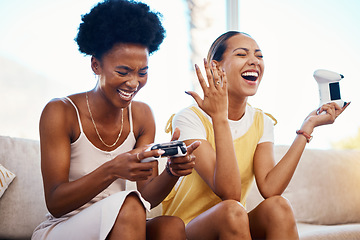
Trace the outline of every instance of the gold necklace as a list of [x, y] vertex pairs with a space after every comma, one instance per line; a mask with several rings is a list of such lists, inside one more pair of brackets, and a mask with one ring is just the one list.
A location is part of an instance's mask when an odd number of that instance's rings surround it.
[[100, 140], [103, 144], [109, 148], [110, 148], [116, 145], [119, 140], [123, 130], [123, 107], [121, 110], [122, 117], [121, 120], [121, 129], [117, 138], [115, 142], [114, 143], [110, 145], [105, 143], [101, 137], [96, 126], [95, 122], [93, 118], [92, 113], [90, 109], [88, 97], [88, 92], [86, 92], [86, 98], [88, 110], [93, 124], [96, 132]]

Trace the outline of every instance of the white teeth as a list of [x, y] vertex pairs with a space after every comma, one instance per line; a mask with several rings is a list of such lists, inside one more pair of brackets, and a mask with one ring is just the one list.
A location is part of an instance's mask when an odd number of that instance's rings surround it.
[[129, 93], [119, 89], [117, 90], [123, 97], [127, 98], [131, 98], [133, 96], [134, 92]]
[[245, 72], [241, 75], [244, 76], [249, 76], [258, 77], [258, 73], [256, 72]]

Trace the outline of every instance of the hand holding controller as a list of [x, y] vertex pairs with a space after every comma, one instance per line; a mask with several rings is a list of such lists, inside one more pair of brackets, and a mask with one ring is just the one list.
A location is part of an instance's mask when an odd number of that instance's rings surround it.
[[155, 144], [148, 148], [146, 151], [161, 149], [165, 151], [165, 153], [158, 157], [151, 157], [141, 160], [141, 162], [148, 162], [157, 160], [165, 156], [173, 157], [177, 157], [186, 156], [187, 152], [187, 149], [185, 143], [181, 141], [177, 140], [173, 141], [166, 143]]

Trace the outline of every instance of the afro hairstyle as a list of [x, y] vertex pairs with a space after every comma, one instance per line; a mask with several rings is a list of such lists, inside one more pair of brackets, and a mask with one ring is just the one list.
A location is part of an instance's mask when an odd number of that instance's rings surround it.
[[147, 48], [150, 54], [158, 50], [165, 36], [165, 30], [162, 25], [161, 20], [162, 15], [160, 13], [151, 11], [148, 5], [143, 3], [130, 0], [105, 0], [92, 8], [90, 12], [82, 16], [82, 22], [79, 27], [78, 33], [75, 39], [78, 45], [80, 52], [101, 59], [103, 55], [109, 51], [116, 43], [131, 43], [143, 45]]

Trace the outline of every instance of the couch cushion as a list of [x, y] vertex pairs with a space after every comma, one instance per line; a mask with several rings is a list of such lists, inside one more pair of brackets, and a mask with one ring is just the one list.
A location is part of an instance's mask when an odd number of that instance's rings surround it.
[[13, 171], [17, 175], [8, 189], [0, 199], [0, 239], [25, 238], [29, 238], [37, 225], [45, 219], [45, 215], [47, 211], [45, 204], [40, 167], [39, 141], [20, 139], [0, 136], [0, 163]]
[[[333, 224], [360, 223], [360, 193], [359, 189], [360, 177], [360, 151], [356, 150], [328, 150], [306, 149], [303, 154], [297, 169], [292, 180], [283, 195], [290, 201], [294, 209], [294, 213], [297, 220], [301, 222], [319, 224]], [[285, 152], [287, 148], [278, 148], [279, 160]]]
[[329, 225], [318, 225], [302, 223], [298, 223], [297, 226], [299, 231], [300, 239], [303, 240], [329, 240], [354, 239], [360, 239], [360, 223], [356, 224], [351, 224]]

